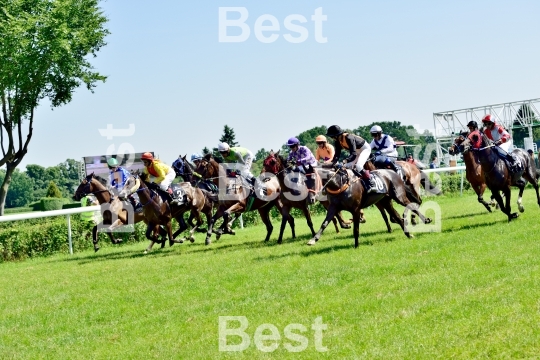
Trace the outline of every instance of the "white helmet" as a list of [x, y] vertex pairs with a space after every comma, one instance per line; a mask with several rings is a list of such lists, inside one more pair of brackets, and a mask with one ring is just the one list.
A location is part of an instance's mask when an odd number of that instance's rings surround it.
[[381, 132], [382, 134], [382, 128], [380, 126], [376, 125], [374, 126], [370, 129], [370, 133], [377, 133]]
[[219, 143], [218, 146], [218, 151], [220, 152], [229, 151], [230, 149], [230, 147], [228, 143], [224, 142], [223, 143]]

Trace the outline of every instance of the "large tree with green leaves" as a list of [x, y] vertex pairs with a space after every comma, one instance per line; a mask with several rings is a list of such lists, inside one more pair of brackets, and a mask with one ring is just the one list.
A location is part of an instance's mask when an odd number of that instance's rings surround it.
[[0, 160], [0, 166], [6, 166], [6, 170], [0, 191], [0, 215], [3, 215], [7, 192], [15, 169], [26, 155], [32, 135], [35, 109], [42, 99], [48, 99], [52, 107], [57, 107], [70, 102], [74, 91], [83, 83], [91, 92], [98, 82], [107, 79], [92, 68], [89, 60], [106, 44], [104, 39], [109, 32], [105, 27], [107, 20], [99, 7], [99, 0], [3, 0], [0, 4], [0, 127], [0, 145], [2, 153]]

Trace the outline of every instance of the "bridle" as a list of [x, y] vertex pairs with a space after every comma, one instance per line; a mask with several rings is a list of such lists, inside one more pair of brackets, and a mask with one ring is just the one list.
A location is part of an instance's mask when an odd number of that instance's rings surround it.
[[81, 199], [82, 198], [90, 194], [95, 194], [103, 192], [108, 192], [109, 190], [108, 189], [98, 190], [91, 190], [91, 182], [94, 177], [92, 173], [86, 177], [82, 182], [86, 182], [85, 185], [82, 190], [77, 190], [74, 195], [78, 195]]

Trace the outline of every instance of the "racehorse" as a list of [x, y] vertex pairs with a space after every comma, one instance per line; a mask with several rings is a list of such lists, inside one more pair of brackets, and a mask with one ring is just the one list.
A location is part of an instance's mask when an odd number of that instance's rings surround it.
[[[250, 188], [242, 177], [229, 177], [224, 169], [212, 158], [211, 154], [207, 154], [201, 161], [196, 170], [203, 178], [210, 179], [219, 187], [219, 196], [215, 196], [219, 204], [218, 209], [209, 223], [205, 243], [209, 246], [214, 223], [222, 216], [224, 220], [223, 224], [216, 234], [218, 240], [222, 233], [234, 235], [234, 231], [230, 227], [229, 219], [231, 214], [235, 214], [236, 218], [240, 216], [245, 211], [258, 210], [262, 220], [268, 232], [264, 241], [268, 241], [273, 230], [269, 214], [272, 207], [276, 206], [278, 211], [282, 212], [282, 204], [279, 197], [280, 189], [279, 182], [274, 178], [264, 182], [264, 187], [260, 186], [261, 182], [257, 180], [257, 190], [265, 193], [256, 196], [248, 195]], [[292, 230], [293, 238], [295, 237], [294, 226], [294, 220], [289, 216], [289, 224]]]
[[[524, 211], [522, 203], [522, 196], [527, 180], [531, 183], [535, 189], [537, 198], [537, 203], [540, 205], [539, 187], [536, 179], [536, 167], [534, 161], [524, 149], [514, 149], [512, 153], [521, 164], [522, 171], [511, 174], [505, 161], [492, 149], [495, 145], [485, 134], [478, 132], [472, 134], [463, 141], [464, 151], [472, 147], [472, 151], [476, 152], [484, 174], [486, 185], [492, 192], [492, 194], [499, 205], [503, 213], [507, 215], [509, 221], [518, 217], [519, 213], [511, 213], [510, 199], [511, 195], [511, 190], [510, 186], [516, 186], [520, 189], [517, 202], [520, 213]], [[505, 197], [505, 203], [504, 205], [500, 192], [502, 191]], [[526, 181], [521, 178], [522, 176]]]
[[145, 252], [148, 253], [152, 248], [154, 244], [158, 239], [153, 231], [158, 225], [163, 225], [167, 232], [170, 247], [176, 243], [183, 243], [183, 240], [175, 240], [172, 233], [172, 216], [170, 207], [168, 202], [163, 200], [161, 196], [156, 191], [149, 188], [146, 182], [148, 176], [144, 173], [140, 175], [137, 170], [129, 177], [119, 195], [119, 197], [125, 198], [131, 194], [137, 192], [143, 209], [143, 213], [147, 223], [146, 236], [151, 242]]
[[478, 202], [485, 206], [488, 211], [492, 213], [491, 206], [495, 206], [495, 201], [492, 195], [491, 203], [487, 203], [483, 198], [483, 196], [486, 186], [483, 170], [476, 153], [472, 151], [464, 151], [463, 142], [470, 133], [467, 131], [463, 131], [454, 141], [454, 142], [449, 149], [449, 155], [456, 155], [461, 153], [466, 167], [466, 178], [477, 195]]
[[[321, 177], [329, 179], [325, 186], [325, 190], [330, 203], [326, 217], [319, 230], [313, 238], [309, 240], [308, 245], [314, 245], [320, 238], [323, 232], [331, 220], [338, 211], [345, 210], [350, 212], [353, 216], [353, 232], [355, 240], [355, 249], [359, 244], [359, 236], [360, 210], [374, 204], [378, 207], [387, 225], [388, 231], [392, 232], [385, 211], [389, 213], [392, 220], [400, 225], [407, 237], [414, 237], [408, 230], [407, 225], [407, 215], [410, 210], [417, 214], [425, 224], [432, 221], [424, 217], [418, 210], [418, 204], [409, 202], [406, 193], [406, 185], [397, 173], [391, 170], [375, 170], [372, 173], [375, 178], [379, 192], [366, 195], [364, 186], [359, 177], [353, 176], [353, 171], [339, 168], [334, 172], [323, 169], [319, 170]], [[393, 207], [392, 200], [405, 207], [405, 208], [402, 218]], [[323, 175], [322, 172], [328, 172]]]
[[[422, 179], [427, 177], [416, 165], [403, 161], [396, 161], [395, 164], [400, 168], [401, 174], [399, 174], [406, 186], [406, 194], [410, 202], [416, 203], [420, 206], [422, 203], [420, 187], [422, 183]], [[372, 171], [377, 169], [372, 161], [373, 159], [373, 155], [364, 165], [364, 169]], [[411, 225], [417, 225], [416, 216], [413, 212], [411, 215]], [[361, 218], [363, 218], [363, 212], [361, 209]], [[428, 191], [430, 191], [430, 187], [428, 187]]]
[[[282, 212], [282, 220], [278, 242], [281, 243], [286, 223], [290, 216], [290, 212], [291, 208], [296, 208], [302, 210], [313, 237], [315, 233], [309, 210], [308, 204], [312, 204], [316, 201], [316, 196], [322, 185], [317, 173], [312, 167], [308, 167], [305, 176], [297, 175], [298, 181], [303, 181], [308, 190], [308, 194], [299, 194], [297, 188], [299, 184], [294, 185], [290, 184], [292, 176], [290, 176], [293, 167], [287, 165], [285, 159], [278, 153], [271, 152], [263, 162], [263, 172], [274, 174], [278, 179], [281, 189], [280, 197], [283, 205]], [[351, 228], [343, 219], [340, 212], [332, 219], [337, 233], [339, 233], [339, 229], [337, 223], [338, 220], [342, 228]], [[325, 200], [319, 202], [327, 209], [329, 205], [329, 201]]]
[[[111, 194], [105, 186], [106, 180], [93, 173], [85, 177], [77, 188], [73, 197], [74, 200], [79, 201], [85, 196], [91, 194], [95, 195], [100, 205], [105, 204], [110, 204], [108, 209], [102, 213], [102, 219], [101, 223], [94, 226], [92, 230], [92, 236], [95, 253], [100, 249], [98, 245], [99, 239], [97, 230], [99, 226], [110, 225], [106, 234], [110, 237], [112, 244], [118, 244], [123, 240], [114, 238], [112, 231], [121, 224], [128, 224], [128, 210], [126, 210], [127, 203], [124, 203], [117, 197], [113, 199]], [[133, 222], [137, 223], [145, 220], [143, 213], [139, 213], [133, 212]], [[160, 232], [163, 244], [166, 234], [163, 228], [156, 229]], [[112, 213], [116, 214], [117, 220], [112, 223]]]

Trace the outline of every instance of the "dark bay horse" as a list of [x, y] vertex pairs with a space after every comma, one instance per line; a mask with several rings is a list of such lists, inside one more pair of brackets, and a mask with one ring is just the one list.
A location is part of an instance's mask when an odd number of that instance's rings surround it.
[[147, 223], [147, 229], [145, 235], [151, 242], [145, 252], [148, 253], [152, 248], [155, 242], [159, 242], [153, 230], [160, 225], [165, 227], [169, 241], [170, 247], [175, 243], [183, 243], [183, 240], [175, 240], [172, 233], [172, 216], [171, 209], [167, 201], [164, 201], [160, 195], [155, 191], [150, 189], [146, 182], [146, 174], [141, 174], [134, 172], [127, 180], [118, 197], [125, 197], [136, 192], [143, 207], [143, 213]]
[[[128, 209], [132, 210], [131, 205], [126, 202], [124, 203], [117, 197], [113, 199], [111, 194], [105, 185], [108, 181], [92, 173], [83, 180], [74, 193], [73, 199], [79, 201], [85, 196], [91, 194], [95, 195], [100, 205], [105, 204], [109, 204], [108, 211], [102, 211], [103, 218], [101, 223], [94, 226], [92, 230], [92, 236], [94, 248], [96, 252], [100, 249], [98, 245], [99, 240], [97, 228], [104, 225], [110, 225], [108, 229], [107, 234], [113, 244], [121, 243], [122, 239], [115, 239], [112, 232], [115, 228], [123, 224], [128, 224]], [[137, 223], [141, 221], [145, 221], [144, 213], [139, 213], [133, 212], [133, 222]], [[159, 228], [157, 230], [160, 234], [162, 243], [166, 235], [165, 229]], [[116, 216], [117, 220], [113, 222], [112, 218], [113, 212]]]
[[[208, 154], [202, 159], [196, 172], [206, 179], [211, 179], [219, 189], [219, 195], [215, 196], [219, 205], [208, 226], [207, 235], [205, 243], [209, 246], [214, 224], [219, 218], [223, 217], [224, 221], [216, 236], [218, 240], [222, 233], [229, 234], [234, 234], [234, 232], [230, 227], [230, 215], [235, 214], [236, 218], [246, 211], [257, 210], [267, 230], [265, 241], [268, 241], [273, 230], [270, 217], [270, 210], [275, 205], [281, 214], [283, 205], [280, 200], [280, 189], [279, 182], [275, 178], [262, 183], [257, 180], [257, 185], [254, 191], [258, 192], [257, 196], [248, 196], [251, 190], [249, 185], [240, 177], [229, 177], [224, 169]], [[294, 238], [294, 222], [289, 219], [289, 223], [293, 232]]]
[[[315, 234], [308, 205], [314, 203], [320, 190], [322, 183], [319, 177], [315, 178], [318, 174], [313, 168], [307, 169], [305, 176], [297, 173], [296, 178], [298, 179], [295, 186], [289, 183], [292, 181], [290, 175], [293, 169], [287, 165], [285, 160], [278, 152], [274, 153], [272, 150], [263, 163], [263, 171], [277, 176], [281, 189], [280, 197], [283, 205], [282, 212], [282, 220], [278, 242], [281, 243], [284, 230], [289, 217], [294, 221], [290, 215], [291, 208], [296, 208], [302, 210], [313, 237]], [[345, 223], [340, 212], [332, 219], [337, 233], [339, 232], [337, 220], [343, 228], [351, 228], [346, 221]], [[297, 183], [302, 181], [309, 192], [302, 197], [297, 187], [303, 185]], [[327, 209], [329, 205], [329, 201], [325, 200], [319, 202]]]
[[[420, 190], [423, 178], [427, 177], [427, 175], [421, 172], [419, 168], [415, 165], [404, 161], [396, 161], [395, 163], [401, 168], [401, 177], [406, 186], [405, 188], [408, 201], [422, 205], [421, 190]], [[373, 157], [371, 157], [364, 165], [365, 169], [372, 171], [377, 169], [372, 161]], [[411, 212], [411, 224], [416, 225], [417, 223], [415, 214]], [[363, 211], [361, 211], [361, 216], [363, 219]], [[429, 186], [427, 191], [430, 191]], [[431, 221], [429, 218], [428, 223]]]
[[[353, 232], [355, 240], [355, 247], [358, 247], [359, 243], [360, 210], [374, 204], [378, 207], [387, 225], [388, 231], [392, 232], [385, 211], [390, 215], [392, 221], [399, 224], [408, 238], [414, 237], [408, 230], [407, 225], [407, 217], [409, 210], [415, 213], [426, 223], [430, 223], [418, 210], [418, 204], [409, 202], [406, 193], [406, 186], [400, 176], [392, 170], [376, 170], [371, 173], [376, 177], [376, 182], [379, 189], [385, 189], [385, 192], [366, 194], [364, 186], [359, 178], [353, 175], [352, 171], [339, 168], [335, 172], [327, 170], [318, 170], [321, 172], [329, 172], [326, 174], [321, 174], [321, 177], [325, 177], [329, 179], [325, 186], [328, 199], [330, 203], [326, 217], [317, 233], [308, 243], [308, 245], [314, 245], [320, 238], [323, 232], [331, 220], [338, 211], [345, 210], [350, 212], [353, 216]], [[393, 207], [392, 200], [405, 207], [402, 218]]]
[[469, 134], [469, 131], [463, 131], [458, 137], [454, 139], [454, 142], [448, 150], [450, 155], [456, 155], [461, 153], [466, 167], [466, 178], [477, 195], [478, 202], [482, 204], [490, 212], [492, 212], [491, 207], [496, 205], [492, 195], [491, 203], [487, 203], [483, 198], [483, 195], [487, 186], [482, 168], [476, 152], [470, 151], [464, 151], [463, 143]]
[[[537, 198], [537, 203], [540, 205], [539, 187], [536, 179], [536, 167], [534, 161], [524, 149], [514, 149], [512, 153], [521, 164], [523, 170], [514, 174], [510, 172], [505, 161], [498, 156], [497, 152], [492, 148], [496, 145], [484, 134], [479, 132], [469, 137], [463, 141], [464, 148], [468, 149], [472, 147], [472, 151], [476, 152], [483, 171], [486, 184], [500, 207], [502, 212], [506, 214], [509, 221], [518, 217], [519, 213], [511, 213], [510, 199], [511, 195], [511, 186], [515, 186], [519, 188], [519, 193], [517, 202], [520, 213], [524, 211], [522, 203], [522, 196], [527, 180], [531, 183], [535, 189]], [[504, 205], [500, 192], [502, 191], [505, 197], [505, 203]], [[521, 178], [522, 176], [526, 181]]]

